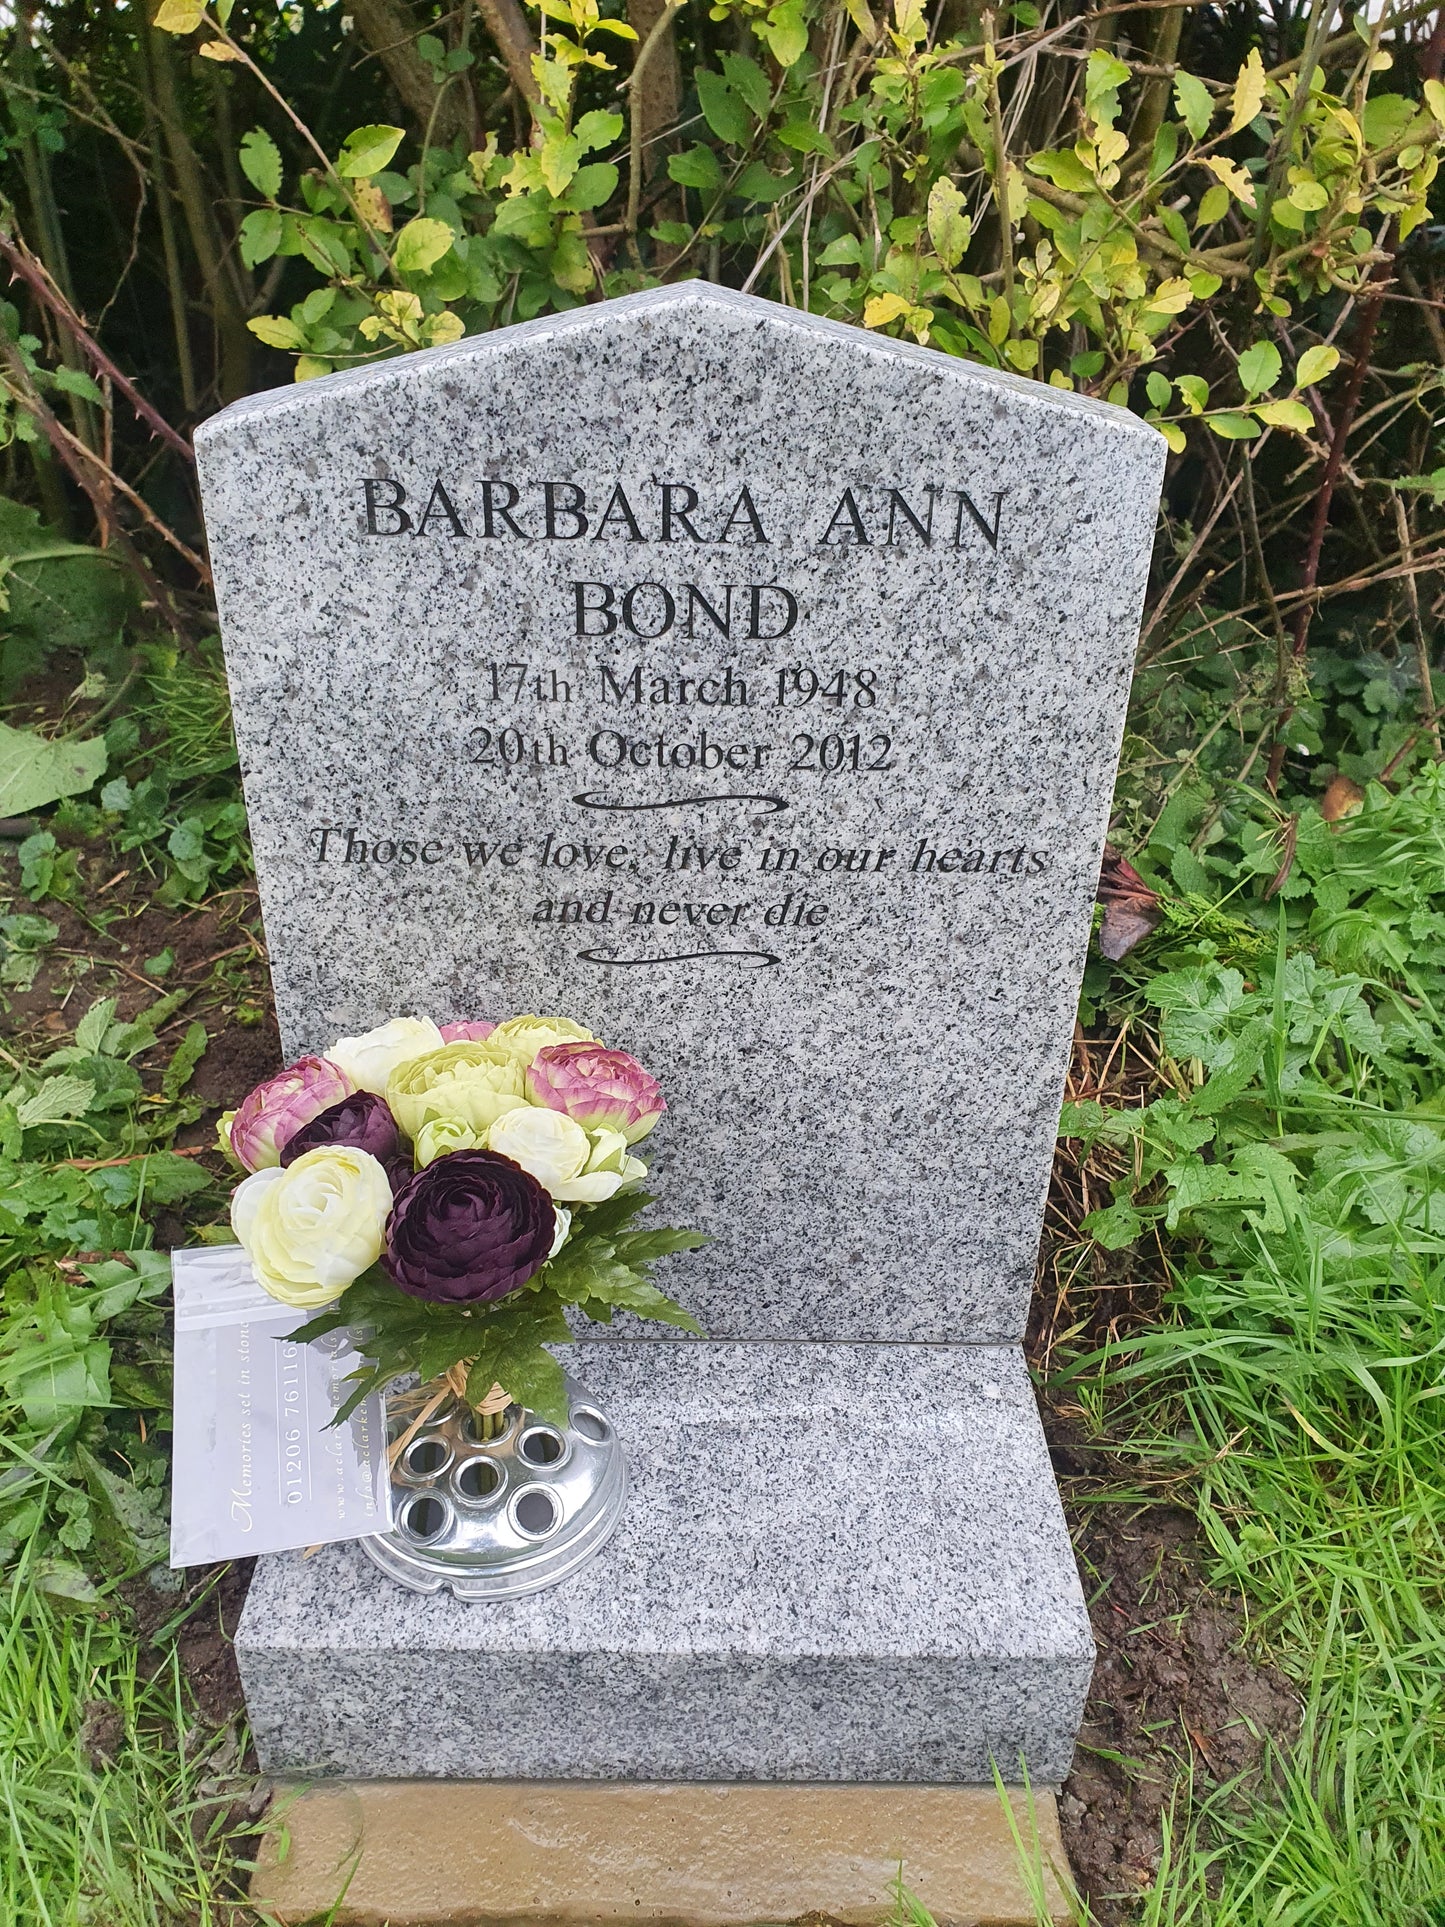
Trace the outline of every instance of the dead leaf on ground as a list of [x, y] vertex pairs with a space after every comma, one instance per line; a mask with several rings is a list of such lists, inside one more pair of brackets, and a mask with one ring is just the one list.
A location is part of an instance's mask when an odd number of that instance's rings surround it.
[[1105, 906], [1103, 920], [1098, 933], [1098, 945], [1103, 956], [1110, 961], [1119, 961], [1158, 926], [1162, 916], [1161, 901], [1157, 892], [1149, 886], [1129, 862], [1113, 851], [1105, 849], [1096, 898]]

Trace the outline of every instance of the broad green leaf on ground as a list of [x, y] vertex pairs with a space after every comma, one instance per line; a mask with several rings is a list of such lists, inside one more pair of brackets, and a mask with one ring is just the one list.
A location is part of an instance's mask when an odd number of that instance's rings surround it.
[[104, 772], [107, 759], [105, 741], [99, 737], [80, 740], [47, 741], [31, 732], [0, 723], [0, 816], [20, 815], [65, 797], [79, 795], [90, 789]]

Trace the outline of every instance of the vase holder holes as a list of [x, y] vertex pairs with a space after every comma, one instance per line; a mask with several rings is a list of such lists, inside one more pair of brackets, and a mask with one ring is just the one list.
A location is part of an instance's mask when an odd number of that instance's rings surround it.
[[567, 1443], [562, 1434], [548, 1426], [534, 1426], [524, 1433], [518, 1443], [518, 1454], [530, 1465], [540, 1468], [558, 1466], [567, 1454]]
[[499, 1421], [495, 1417], [488, 1422], [498, 1427], [489, 1437], [483, 1434], [483, 1421], [474, 1413], [468, 1413], [462, 1422], [462, 1433], [471, 1443], [484, 1446], [497, 1444], [511, 1432], [520, 1415], [518, 1406], [513, 1404], [504, 1409]]
[[451, 1455], [448, 1445], [441, 1438], [424, 1436], [415, 1440], [406, 1448], [403, 1457], [406, 1473], [411, 1479], [430, 1481], [443, 1471]]
[[582, 1407], [572, 1409], [570, 1420], [571, 1429], [587, 1442], [597, 1444], [606, 1442], [610, 1435], [610, 1427], [601, 1414], [590, 1408]]
[[435, 1494], [427, 1493], [411, 1499], [403, 1509], [399, 1523], [402, 1532], [411, 1542], [421, 1545], [431, 1545], [444, 1534], [451, 1522], [452, 1516], [450, 1508], [444, 1500]]
[[512, 1521], [519, 1533], [531, 1540], [541, 1540], [553, 1533], [561, 1522], [561, 1508], [555, 1495], [548, 1488], [535, 1486], [524, 1489], [513, 1497], [510, 1509]]
[[502, 1470], [494, 1461], [484, 1457], [468, 1461], [457, 1471], [454, 1482], [459, 1496], [465, 1501], [476, 1505], [494, 1499], [502, 1488], [504, 1477]]

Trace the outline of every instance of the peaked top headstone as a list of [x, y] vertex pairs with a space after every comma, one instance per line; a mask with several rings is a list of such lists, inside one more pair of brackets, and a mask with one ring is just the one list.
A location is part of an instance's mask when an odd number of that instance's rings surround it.
[[673, 1221], [701, 1225], [714, 1241], [689, 1267], [686, 1296], [715, 1336], [1007, 1340], [1022, 1332], [1166, 451], [1157, 433], [1123, 411], [697, 282], [594, 306], [240, 402], [205, 424], [196, 441], [282, 1038], [291, 1055], [401, 1013], [453, 1018], [561, 1011], [641, 1058], [661, 1078], [674, 1110], [650, 1144]]

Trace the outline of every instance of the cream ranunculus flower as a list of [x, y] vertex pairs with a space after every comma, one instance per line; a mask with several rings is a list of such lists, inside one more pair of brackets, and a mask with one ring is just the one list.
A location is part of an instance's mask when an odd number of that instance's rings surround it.
[[559, 1017], [541, 1017], [527, 1014], [511, 1018], [497, 1025], [487, 1041], [494, 1046], [505, 1049], [526, 1067], [530, 1066], [540, 1051], [550, 1046], [571, 1042], [597, 1042], [594, 1034], [567, 1019]]
[[487, 1136], [487, 1148], [512, 1160], [542, 1185], [552, 1195], [584, 1169], [592, 1149], [587, 1133], [573, 1120], [558, 1112], [530, 1105], [507, 1113], [490, 1126]]
[[481, 1135], [505, 1112], [527, 1104], [524, 1090], [525, 1066], [505, 1048], [495, 1047], [490, 1039], [485, 1042], [461, 1041], [432, 1050], [401, 1065], [393, 1074], [384, 1092], [389, 1106], [401, 1129], [414, 1140], [429, 1119], [444, 1119], [466, 1125]]
[[590, 1133], [591, 1146], [589, 1158], [582, 1171], [554, 1195], [571, 1203], [598, 1203], [610, 1198], [625, 1186], [636, 1182], [646, 1176], [648, 1167], [644, 1161], [630, 1154], [625, 1136], [620, 1132], [603, 1129]]
[[461, 1150], [485, 1148], [485, 1132], [476, 1131], [468, 1124], [453, 1118], [434, 1118], [426, 1120], [417, 1133], [414, 1146], [417, 1169], [423, 1168], [442, 1156]]
[[391, 1076], [400, 1064], [443, 1047], [444, 1040], [437, 1025], [430, 1019], [418, 1017], [400, 1017], [362, 1034], [339, 1039], [324, 1053], [328, 1060], [348, 1076], [357, 1089], [384, 1096]]
[[549, 1260], [554, 1257], [565, 1242], [570, 1233], [573, 1214], [565, 1207], [554, 1204], [555, 1228], [554, 1240], [548, 1256]]
[[539, 1181], [555, 1200], [570, 1203], [599, 1203], [614, 1195], [622, 1186], [647, 1174], [643, 1161], [629, 1155], [623, 1134], [607, 1131], [588, 1133], [566, 1115], [540, 1107], [505, 1114], [487, 1133], [487, 1148], [511, 1159]]
[[392, 1200], [391, 1185], [383, 1165], [369, 1153], [350, 1147], [324, 1147], [302, 1154], [287, 1168], [267, 1167], [246, 1178], [233, 1193], [231, 1215], [233, 1230], [248, 1254], [256, 1281], [274, 1298], [297, 1309], [313, 1310], [331, 1302], [379, 1257]]

